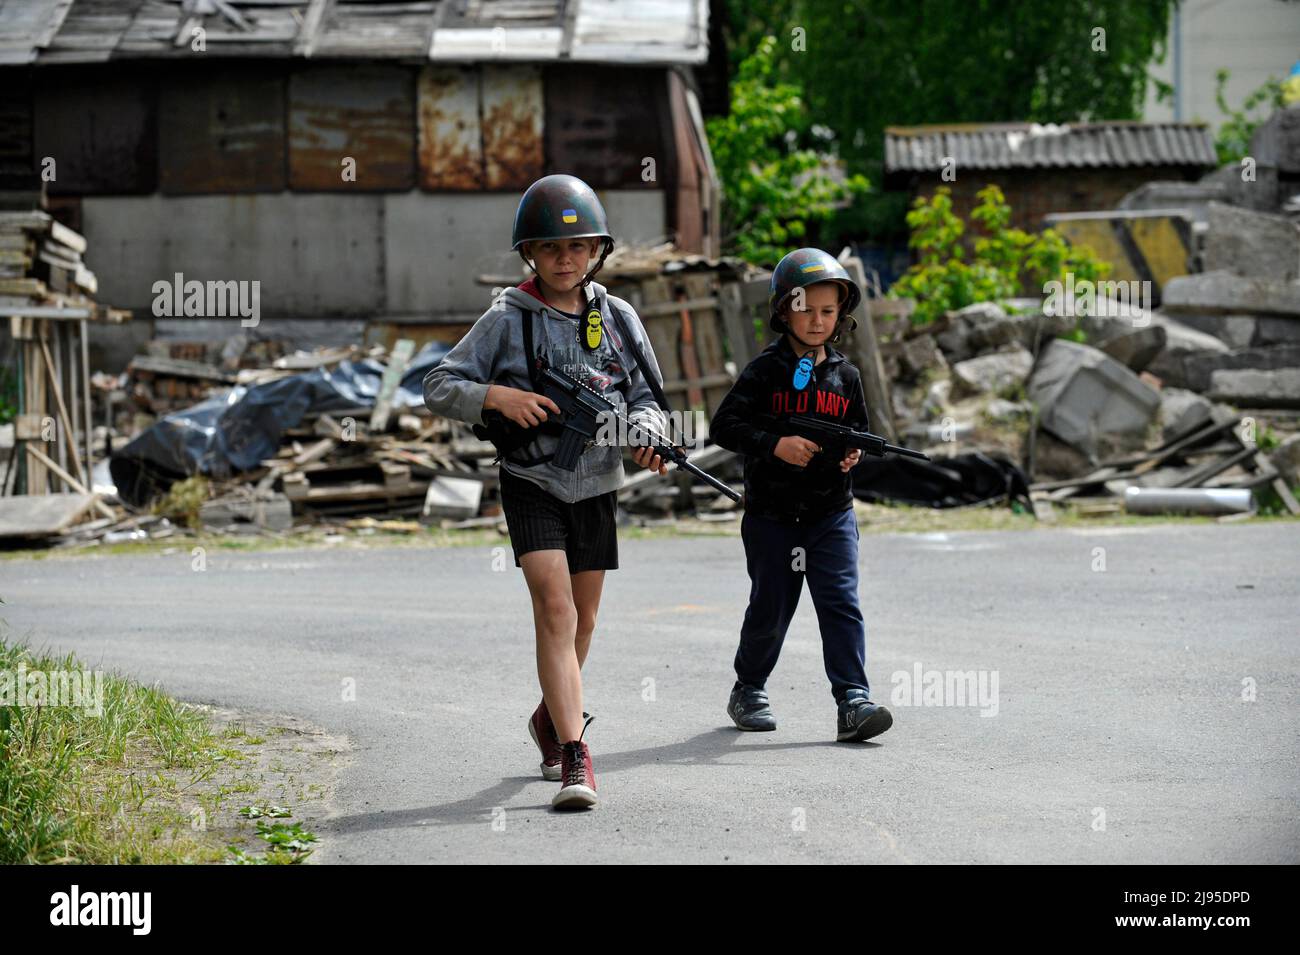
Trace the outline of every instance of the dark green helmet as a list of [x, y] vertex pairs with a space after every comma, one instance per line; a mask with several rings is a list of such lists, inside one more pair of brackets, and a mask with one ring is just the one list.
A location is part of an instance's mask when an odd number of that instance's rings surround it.
[[594, 190], [580, 179], [570, 175], [556, 174], [539, 179], [527, 189], [520, 201], [514, 222], [512, 249], [517, 250], [527, 241], [567, 238], [604, 238], [606, 242], [606, 255], [613, 246], [605, 211]]
[[[850, 330], [857, 327], [856, 319], [851, 317], [861, 298], [860, 289], [837, 260], [826, 252], [815, 248], [801, 248], [789, 253], [782, 258], [772, 273], [769, 289], [769, 324], [774, 331], [785, 333], [788, 329], [781, 314], [789, 298], [797, 288], [804, 288], [823, 281], [836, 281], [845, 287], [846, 295], [840, 313], [840, 322], [848, 317], [851, 323]], [[831, 341], [838, 341], [838, 331]]]

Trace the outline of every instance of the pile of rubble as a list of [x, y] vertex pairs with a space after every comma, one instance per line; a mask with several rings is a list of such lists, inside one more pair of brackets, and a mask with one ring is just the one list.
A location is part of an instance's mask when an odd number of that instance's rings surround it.
[[[1170, 280], [1160, 309], [1145, 309], [1120, 301], [1098, 300], [1086, 308], [1069, 299], [1059, 311], [1036, 299], [977, 304], [945, 315], [941, 321], [923, 330], [897, 319], [882, 334], [886, 371], [894, 380], [894, 407], [906, 437], [940, 455], [970, 447], [1003, 451], [1030, 476], [1035, 499], [1050, 502], [1093, 495], [1139, 500], [1133, 489], [1176, 488], [1272, 490], [1290, 513], [1300, 513], [1291, 491], [1300, 475], [1300, 228], [1281, 217], [1210, 203], [1199, 253], [1213, 270]], [[1224, 505], [1213, 494], [1193, 504], [1212, 511]], [[1249, 496], [1233, 497], [1237, 509]]]
[[[448, 348], [434, 341], [416, 356], [411, 340], [399, 340], [390, 352], [381, 346], [320, 349], [281, 356], [266, 367], [190, 375], [197, 388], [183, 410], [166, 412], [166, 403], [141, 401], [141, 367], [183, 372], [194, 366], [216, 369], [203, 353], [163, 360], [157, 343], [99, 393], [128, 400], [115, 420], [144, 427], [126, 439], [97, 428], [97, 443], [112, 441], [114, 454], [94, 467], [94, 488], [103, 497], [91, 519], [67, 521], [39, 539], [62, 547], [170, 537], [186, 530], [283, 536], [322, 526], [413, 532], [432, 525], [450, 530], [503, 526], [495, 448], [462, 423], [429, 414], [418, 389], [426, 371]], [[680, 500], [702, 497], [693, 487], [645, 472], [632, 475], [621, 496], [624, 506], [653, 520], [666, 517]], [[703, 466], [736, 465], [729, 453], [713, 447], [699, 460]], [[707, 514], [711, 501], [699, 500], [698, 507]], [[33, 543], [37, 538], [26, 532], [15, 535]], [[155, 422], [146, 409], [161, 413]]]

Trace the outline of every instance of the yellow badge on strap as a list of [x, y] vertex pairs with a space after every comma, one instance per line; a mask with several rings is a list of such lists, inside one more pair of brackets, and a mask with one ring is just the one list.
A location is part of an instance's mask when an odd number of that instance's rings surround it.
[[587, 349], [593, 351], [600, 346], [603, 334], [603, 318], [602, 313], [598, 306], [594, 304], [588, 309], [585, 318], [584, 338]]

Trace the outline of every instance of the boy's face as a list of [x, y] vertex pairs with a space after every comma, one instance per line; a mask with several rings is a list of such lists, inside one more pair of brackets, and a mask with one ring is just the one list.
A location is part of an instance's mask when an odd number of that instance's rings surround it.
[[549, 287], [561, 292], [566, 292], [576, 287], [587, 273], [591, 260], [595, 257], [600, 239], [589, 238], [542, 240], [525, 243], [525, 252], [532, 261], [541, 280]]
[[837, 282], [820, 282], [795, 291], [786, 308], [786, 319], [791, 329], [799, 339], [811, 346], [820, 346], [834, 333], [839, 312], [842, 291]]

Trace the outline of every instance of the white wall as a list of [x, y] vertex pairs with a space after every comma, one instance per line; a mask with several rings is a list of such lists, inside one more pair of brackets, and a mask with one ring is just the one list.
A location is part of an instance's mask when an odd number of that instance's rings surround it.
[[[518, 196], [511, 194], [440, 194], [415, 191], [403, 194], [324, 194], [274, 193], [231, 196], [161, 197], [85, 197], [82, 224], [88, 243], [87, 263], [100, 280], [97, 300], [115, 307], [150, 310], [154, 283], [181, 271], [185, 279], [259, 281], [263, 317], [477, 315], [487, 307], [491, 290], [475, 283], [479, 273], [519, 274], [519, 258], [508, 248]], [[618, 242], [661, 240], [665, 230], [664, 193], [660, 190], [601, 191]]]
[[[1231, 71], [1224, 95], [1230, 108], [1240, 108], [1245, 97], [1265, 82], [1270, 75], [1283, 79], [1300, 56], [1300, 3], [1277, 0], [1184, 0], [1181, 5], [1183, 114], [1182, 121], [1204, 120], [1216, 131], [1225, 118], [1215, 102], [1215, 74], [1220, 67]], [[1153, 84], [1149, 84], [1144, 118], [1149, 121], [1175, 120], [1173, 102], [1156, 104]], [[1175, 22], [1171, 16], [1169, 47], [1164, 63], [1151, 65], [1150, 74], [1172, 84], [1173, 78]]]

